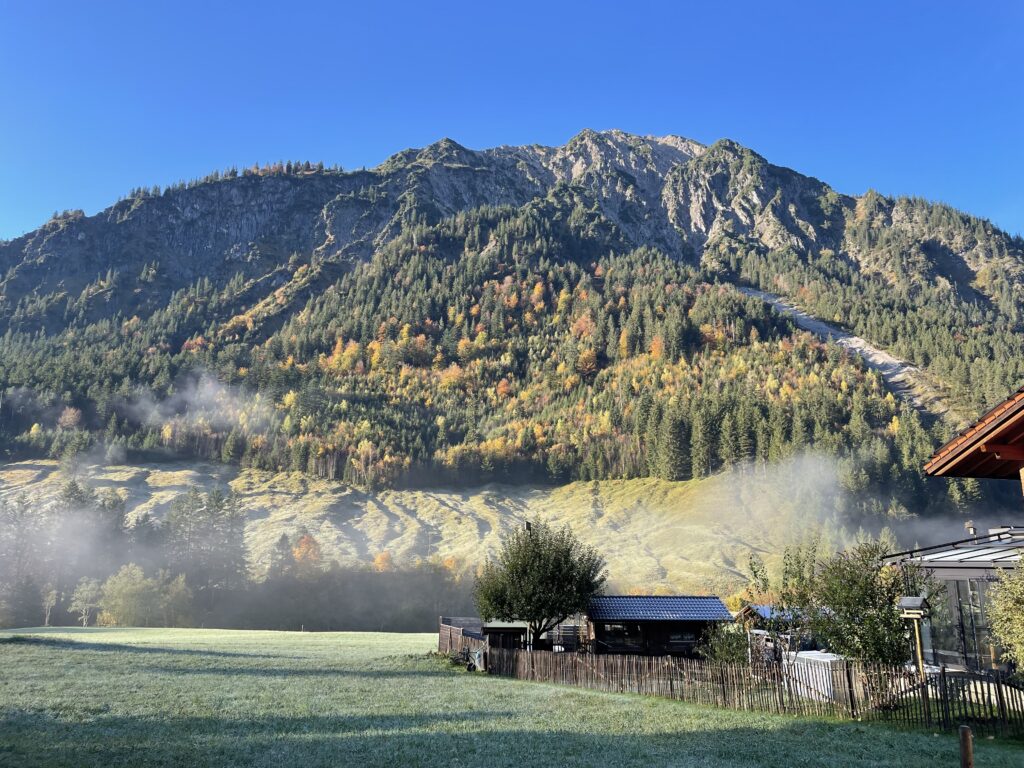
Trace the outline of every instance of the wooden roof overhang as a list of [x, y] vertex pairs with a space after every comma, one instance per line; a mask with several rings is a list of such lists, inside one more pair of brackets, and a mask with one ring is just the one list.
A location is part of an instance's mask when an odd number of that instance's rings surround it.
[[1014, 395], [984, 415], [981, 419], [938, 450], [924, 466], [924, 471], [927, 475], [941, 477], [963, 477], [1005, 479], [1019, 479], [1024, 465], [1024, 387]]

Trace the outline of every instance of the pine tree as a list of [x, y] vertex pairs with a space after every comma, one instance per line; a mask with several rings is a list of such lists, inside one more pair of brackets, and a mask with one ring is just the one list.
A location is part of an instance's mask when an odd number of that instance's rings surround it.
[[661, 423], [659, 431], [657, 473], [660, 478], [671, 481], [684, 479], [689, 473], [688, 461], [689, 455], [689, 447], [687, 437], [687, 425], [677, 407], [670, 407]]
[[714, 439], [710, 419], [710, 415], [704, 406], [698, 405], [692, 412], [691, 443], [691, 465], [693, 477], [698, 478], [705, 477], [711, 474], [713, 468], [712, 461], [715, 450]]

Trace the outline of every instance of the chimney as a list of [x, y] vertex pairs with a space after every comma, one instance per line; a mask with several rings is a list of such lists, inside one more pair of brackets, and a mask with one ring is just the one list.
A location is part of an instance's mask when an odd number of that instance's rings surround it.
[[964, 525], [965, 529], [969, 536], [976, 536], [977, 531], [974, 525], [973, 520], [967, 520]]

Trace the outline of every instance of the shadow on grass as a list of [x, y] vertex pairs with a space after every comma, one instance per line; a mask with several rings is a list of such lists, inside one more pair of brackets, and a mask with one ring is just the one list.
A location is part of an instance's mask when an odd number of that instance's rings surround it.
[[[742, 768], [761, 766], [829, 766], [915, 768], [957, 764], [956, 742], [954, 738], [933, 739], [926, 734], [910, 736], [868, 726], [803, 721], [690, 730], [657, 730], [640, 721], [598, 725], [579, 723], [564, 728], [561, 717], [531, 720], [529, 715], [494, 710], [456, 713], [286, 717], [278, 716], [231, 719], [213, 716], [144, 718], [100, 715], [85, 721], [70, 721], [43, 712], [0, 711], [0, 764], [30, 768], [58, 766], [275, 766], [426, 766], [512, 766], [556, 764], [560, 766], [720, 766]], [[985, 765], [1007, 768], [1020, 765], [1021, 751], [995, 744], [978, 744]]]
[[348, 678], [379, 679], [421, 677], [439, 678], [448, 676], [457, 670], [440, 667], [433, 669], [370, 669], [332, 668], [328, 666], [317, 666], [315, 661], [313, 667], [267, 667], [223, 666], [219, 667], [205, 666], [201, 667], [181, 666], [149, 666], [146, 671], [162, 673], [218, 677], [270, 677], [285, 678], [306, 677], [318, 679], [331, 678]]
[[12, 635], [0, 638], [0, 645], [24, 645], [73, 651], [77, 650], [139, 654], [163, 654], [189, 656], [255, 659], [281, 659], [281, 655], [231, 652], [190, 648], [179, 648], [162, 646], [80, 641], [61, 638], [55, 638], [26, 635]]

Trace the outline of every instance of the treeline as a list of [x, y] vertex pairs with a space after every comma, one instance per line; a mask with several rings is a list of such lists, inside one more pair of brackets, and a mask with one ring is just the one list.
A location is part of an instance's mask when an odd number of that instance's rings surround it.
[[279, 539], [270, 564], [260, 567], [250, 561], [244, 543], [244, 518], [234, 496], [216, 490], [206, 493], [193, 490], [174, 499], [163, 522], [146, 515], [126, 521], [123, 501], [113, 492], [96, 493], [72, 479], [54, 503], [41, 506], [24, 499], [0, 500], [0, 626], [70, 625], [191, 626], [279, 629], [424, 631], [434, 628], [441, 606], [470, 607], [470, 588], [441, 563], [427, 562], [397, 569], [384, 554], [370, 568], [345, 568], [323, 557], [316, 538], [304, 531]]
[[[288, 160], [262, 165], [258, 162], [239, 170], [237, 166], [233, 166], [223, 171], [215, 171], [202, 177], [174, 183], [165, 187], [156, 186], [132, 188], [127, 195], [128, 200], [148, 197], [154, 197], [221, 181], [250, 176], [286, 176], [331, 173], [342, 173], [344, 169], [339, 165], [326, 166], [322, 161], [314, 163], [308, 161], [294, 161]], [[61, 216], [55, 212], [52, 218], [57, 220]]]

